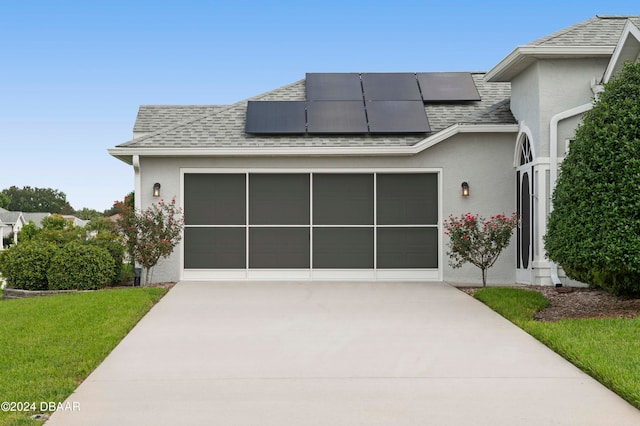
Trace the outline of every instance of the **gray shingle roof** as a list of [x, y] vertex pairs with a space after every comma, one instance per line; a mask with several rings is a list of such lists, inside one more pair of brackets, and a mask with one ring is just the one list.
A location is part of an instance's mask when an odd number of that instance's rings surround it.
[[640, 16], [596, 16], [563, 29], [527, 44], [527, 46], [616, 46], [627, 20], [632, 21], [635, 25], [640, 27]]
[[[213, 110], [206, 115], [194, 117], [191, 112], [196, 111], [195, 107], [179, 107], [163, 106], [156, 108], [144, 106], [144, 112], [137, 116], [145, 121], [140, 125], [136, 122], [136, 129], [151, 128], [149, 123], [161, 123], [163, 119], [152, 117], [155, 112], [164, 117], [171, 117], [174, 122], [183, 119], [181, 123], [170, 126], [154, 133], [145, 135], [120, 145], [117, 147], [172, 148], [239, 148], [262, 147], [319, 147], [410, 146], [424, 139], [422, 135], [268, 135], [251, 135], [244, 132], [247, 100], [226, 107], [208, 106]], [[473, 77], [482, 98], [482, 101], [444, 104], [433, 104], [425, 106], [433, 134], [458, 123], [489, 124], [512, 124], [516, 122], [509, 109], [510, 83], [485, 83], [483, 73], [474, 73]], [[302, 101], [306, 100], [305, 79], [255, 97], [248, 100], [277, 100]]]
[[182, 122], [201, 117], [211, 114], [225, 107], [225, 105], [140, 105], [133, 131], [137, 133], [146, 133], [158, 131], [172, 126]]
[[0, 221], [6, 224], [11, 224], [11, 225], [15, 224], [18, 220], [21, 214], [21, 212], [10, 211], [3, 208], [0, 208]]

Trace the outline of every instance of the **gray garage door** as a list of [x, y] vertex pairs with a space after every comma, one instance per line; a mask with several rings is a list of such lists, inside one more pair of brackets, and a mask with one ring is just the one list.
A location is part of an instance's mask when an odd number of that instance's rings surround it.
[[184, 173], [184, 203], [186, 223], [184, 245], [184, 270], [277, 270], [282, 269], [333, 270], [430, 269], [438, 268], [438, 175], [433, 173]]

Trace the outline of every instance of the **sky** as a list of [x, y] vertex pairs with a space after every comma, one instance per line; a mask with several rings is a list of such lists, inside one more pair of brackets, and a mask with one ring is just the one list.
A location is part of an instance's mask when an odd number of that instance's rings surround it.
[[134, 189], [133, 168], [109, 155], [107, 149], [130, 140], [139, 104], [229, 104], [304, 78], [306, 72], [389, 72], [488, 71], [516, 47], [596, 15], [640, 15], [639, 1], [493, 1], [325, 0], [321, 1], [113, 0], [34, 0], [2, 2], [0, 11], [0, 190], [14, 185], [56, 189], [65, 193], [70, 204], [78, 210], [84, 207], [104, 211]]

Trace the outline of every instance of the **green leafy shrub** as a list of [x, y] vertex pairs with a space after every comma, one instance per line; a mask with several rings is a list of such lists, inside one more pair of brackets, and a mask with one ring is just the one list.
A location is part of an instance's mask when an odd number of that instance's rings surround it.
[[482, 217], [468, 213], [461, 215], [461, 217], [450, 215], [448, 220], [444, 220], [445, 235], [449, 235], [449, 244], [450, 250], [446, 253], [450, 258], [450, 266], [455, 269], [468, 262], [481, 269], [483, 286], [486, 287], [486, 280], [487, 270], [494, 265], [502, 251], [509, 245], [513, 230], [517, 226], [519, 219], [515, 212], [509, 217], [502, 214], [493, 215], [488, 221]]
[[51, 260], [54, 256], [57, 250], [57, 246], [50, 243], [32, 243], [28, 242], [13, 246], [8, 250], [4, 251], [0, 257], [0, 271], [7, 282], [8, 287], [12, 288], [28, 290], [47, 290], [48, 286], [47, 273]]
[[561, 172], [553, 196], [554, 209], [550, 214], [545, 244], [548, 257], [562, 266], [569, 277], [607, 290], [614, 293], [640, 293], [640, 185], [640, 63], [634, 64], [627, 63], [619, 76], [608, 83], [593, 108], [585, 114], [561, 168]]
[[88, 240], [85, 243], [92, 246], [100, 247], [106, 250], [113, 260], [113, 272], [112, 279], [110, 283], [112, 285], [116, 285], [121, 283], [121, 275], [123, 266], [124, 254], [124, 248], [121, 243], [117, 241], [113, 235], [109, 233], [109, 235], [103, 234], [94, 239]]
[[73, 289], [84, 290], [103, 288], [112, 281], [114, 270], [114, 261], [108, 251], [101, 247], [86, 244], [70, 243], [58, 251], [52, 259], [47, 275], [50, 290], [69, 290]]

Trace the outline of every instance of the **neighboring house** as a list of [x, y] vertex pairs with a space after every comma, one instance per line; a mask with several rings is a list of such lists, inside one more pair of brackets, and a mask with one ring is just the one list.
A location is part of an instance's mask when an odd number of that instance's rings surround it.
[[[367, 73], [307, 74], [305, 79], [244, 101], [225, 106], [140, 106], [132, 140], [108, 150], [111, 155], [134, 166], [137, 209], [174, 198], [184, 208], [186, 220], [184, 240], [171, 257], [156, 268], [155, 276], [162, 281], [185, 279], [443, 280], [457, 282], [478, 282], [480, 273], [470, 265], [455, 270], [448, 266], [442, 220], [468, 211], [486, 216], [517, 211], [522, 219], [511, 246], [489, 272], [489, 282], [549, 284], [558, 281], [555, 266], [544, 257], [543, 236], [559, 166], [582, 116], [603, 84], [628, 60], [636, 61], [640, 52], [640, 17], [597, 16], [517, 48], [487, 73]], [[463, 181], [469, 187], [469, 196], [461, 194]]]
[[75, 226], [84, 227], [88, 224], [88, 221], [76, 217], [72, 215], [62, 215], [62, 217], [73, 225]]
[[23, 215], [26, 223], [33, 222], [38, 228], [42, 228], [42, 223], [43, 219], [51, 215], [50, 213], [40, 213], [36, 212], [32, 213], [27, 213], [23, 212]]
[[[26, 223], [22, 213], [10, 211], [0, 207], [0, 235], [2, 238], [0, 242], [6, 237], [12, 234], [13, 238], [14, 244], [17, 243], [18, 234], [22, 228]], [[2, 243], [0, 243], [0, 249], [4, 248]]]

